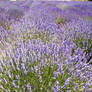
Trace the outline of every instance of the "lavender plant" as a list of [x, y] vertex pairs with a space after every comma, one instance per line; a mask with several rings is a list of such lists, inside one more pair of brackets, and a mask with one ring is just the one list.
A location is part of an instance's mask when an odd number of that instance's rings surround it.
[[84, 49], [84, 52], [86, 52], [87, 62], [88, 63], [90, 63], [91, 65], [92, 62], [89, 61], [92, 59], [92, 42], [91, 33], [87, 35], [86, 39], [82, 36], [79, 37], [74, 39], [74, 41], [78, 47], [81, 47], [79, 48]]
[[[92, 50], [92, 46], [91, 31], [90, 33], [92, 23], [88, 21], [83, 18], [79, 18], [76, 22], [76, 18], [70, 19], [67, 15], [63, 16], [58, 16], [61, 14], [65, 14], [67, 13], [59, 10], [61, 9], [56, 8], [54, 4], [53, 5], [49, 2], [50, 3], [40, 2], [43, 3], [44, 11], [44, 13], [39, 3], [35, 5], [40, 8], [37, 10], [39, 11], [37, 16], [35, 15], [36, 13], [36, 8], [32, 6], [33, 12], [30, 8], [29, 14], [23, 17], [22, 18], [19, 22], [16, 22], [16, 24], [12, 24], [10, 29], [12, 32], [11, 33], [7, 32], [9, 35], [13, 32], [16, 38], [16, 40], [12, 42], [9, 48], [5, 50], [6, 54], [6, 56], [1, 60], [0, 61], [0, 91], [3, 92], [87, 92], [91, 90], [92, 90], [92, 64], [87, 63], [88, 61], [91, 62], [92, 60], [91, 55], [90, 57]], [[52, 11], [52, 13], [48, 14], [46, 14], [50, 11]], [[14, 32], [11, 30], [15, 30], [15, 32]], [[46, 10], [46, 6], [47, 4], [47, 8]], [[72, 16], [71, 14], [68, 16]], [[68, 17], [66, 20], [66, 16]], [[68, 12], [67, 8], [66, 11]], [[41, 17], [37, 17], [40, 16], [41, 14]], [[88, 34], [84, 33], [87, 32]], [[57, 15], [54, 14], [57, 13]], [[78, 17], [77, 14], [76, 17]], [[33, 14], [30, 13], [32, 12]]]

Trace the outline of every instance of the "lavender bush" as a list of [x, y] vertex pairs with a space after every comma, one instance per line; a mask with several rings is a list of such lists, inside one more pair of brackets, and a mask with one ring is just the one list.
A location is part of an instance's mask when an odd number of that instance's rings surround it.
[[[1, 27], [4, 31], [0, 30], [0, 42], [7, 43], [5, 44], [9, 43], [8, 49], [4, 47], [5, 45], [0, 46], [1, 50], [5, 52], [5, 56], [2, 56], [2, 59], [0, 59], [0, 92], [91, 92], [92, 90], [92, 19], [91, 21], [86, 18], [91, 18], [92, 12], [87, 11], [91, 9], [92, 9], [92, 4], [91, 2], [85, 3], [80, 2], [76, 3], [72, 2], [68, 4], [68, 2], [37, 2], [33, 3], [29, 10], [27, 14], [20, 19], [20, 21], [16, 21], [16, 23], [12, 23], [9, 27], [9, 29], [7, 30]], [[56, 4], [60, 3], [67, 4], [65, 5], [69, 7], [64, 10], [59, 8]], [[83, 8], [86, 8], [85, 15], [83, 15]], [[75, 8], [76, 6], [80, 7], [79, 9]], [[81, 12], [82, 16], [78, 13]], [[5, 40], [6, 35], [7, 39]], [[72, 14], [70, 13], [68, 12], [72, 12]], [[71, 4], [70, 6], [68, 5]]]

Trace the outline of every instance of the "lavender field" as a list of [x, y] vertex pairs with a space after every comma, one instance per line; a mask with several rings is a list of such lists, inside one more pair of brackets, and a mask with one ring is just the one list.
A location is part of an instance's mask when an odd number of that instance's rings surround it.
[[0, 1], [0, 92], [92, 92], [92, 2], [86, 1], [88, 2], [77, 2], [79, 1], [74, 2], [74, 1], [70, 2], [62, 1], [63, 2], [57, 1], [52, 1], [54, 2], [48, 1], [36, 2], [30, 1], [8, 2], [10, 1], [3, 2], [5, 1]]

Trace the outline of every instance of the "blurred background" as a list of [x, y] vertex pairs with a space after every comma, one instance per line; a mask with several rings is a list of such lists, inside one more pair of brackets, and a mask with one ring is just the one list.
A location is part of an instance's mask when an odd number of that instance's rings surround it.
[[92, 1], [92, 0], [0, 0], [1, 1]]
[[[92, 0], [33, 0], [33, 1], [92, 1]], [[25, 1], [25, 0], [10, 0], [10, 1]], [[4, 1], [7, 1], [7, 0], [4, 0]], [[32, 0], [29, 0], [32, 1]], [[26, 1], [28, 1], [26, 0]], [[2, 0], [3, 1], [3, 0]]]

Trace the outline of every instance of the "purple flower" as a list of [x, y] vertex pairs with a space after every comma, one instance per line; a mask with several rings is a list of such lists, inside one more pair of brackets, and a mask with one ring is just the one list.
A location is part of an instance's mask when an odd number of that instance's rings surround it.
[[55, 81], [56, 84], [55, 85], [54, 92], [59, 92], [60, 88], [59, 86], [59, 82], [57, 81]]
[[58, 71], [57, 73], [55, 70], [54, 75], [55, 78], [58, 77]]
[[29, 89], [29, 92], [32, 92], [30, 83], [27, 84], [27, 89]]

